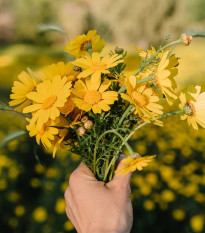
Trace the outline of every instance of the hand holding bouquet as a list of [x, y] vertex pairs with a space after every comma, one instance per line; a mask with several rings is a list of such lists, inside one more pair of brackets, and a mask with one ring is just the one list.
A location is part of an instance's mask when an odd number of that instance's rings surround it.
[[[65, 146], [68, 150], [81, 156], [82, 162], [90, 168], [98, 180], [106, 182], [112, 180], [115, 171], [119, 176], [136, 170], [142, 170], [156, 155], [149, 155], [142, 157], [129, 146], [128, 141], [136, 131], [148, 124], [155, 124], [159, 126], [164, 126], [160, 119], [181, 113], [181, 119], [186, 120], [196, 130], [199, 125], [205, 128], [205, 92], [200, 93], [200, 86], [189, 86], [178, 95], [176, 91], [177, 86], [175, 80], [178, 73], [179, 60], [172, 50], [165, 50], [170, 46], [177, 44], [189, 45], [193, 37], [183, 33], [179, 40], [164, 45], [168, 38], [165, 39], [157, 50], [153, 46], [150, 50], [145, 51], [134, 46], [141, 59], [141, 63], [136, 69], [135, 73], [126, 72], [126, 65], [124, 60], [127, 54], [123, 49], [117, 47], [114, 51], [110, 51], [107, 55], [102, 56], [101, 52], [105, 43], [95, 31], [89, 31], [88, 33], [78, 36], [66, 45], [65, 50], [69, 61], [53, 64], [45, 68], [39, 73], [35, 73], [28, 68], [28, 72], [23, 71], [19, 76], [19, 81], [15, 81], [12, 90], [10, 106], [16, 106], [14, 110], [25, 116], [28, 122], [27, 129], [31, 137], [35, 136], [38, 144], [42, 143], [44, 147], [53, 148], [53, 156], [55, 156], [57, 149]], [[163, 109], [166, 102], [170, 105], [179, 99], [180, 101], [179, 108], [176, 112], [164, 113]], [[121, 162], [125, 165], [116, 170], [116, 165], [124, 145], [130, 155]]]

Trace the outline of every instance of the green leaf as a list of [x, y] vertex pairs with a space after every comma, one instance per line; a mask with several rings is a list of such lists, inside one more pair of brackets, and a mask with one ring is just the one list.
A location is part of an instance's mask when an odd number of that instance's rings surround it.
[[31, 117], [27, 114], [24, 114], [20, 112], [17, 111], [9, 106], [2, 102], [0, 102], [0, 110], [7, 111], [15, 112], [16, 113], [24, 117], [26, 117], [30, 118]]
[[201, 30], [197, 30], [193, 29], [194, 30], [189, 30], [185, 33], [192, 36], [193, 37], [205, 37], [205, 31]]
[[2, 148], [11, 141], [12, 141], [25, 134], [27, 132], [24, 130], [17, 130], [15, 131], [14, 131], [7, 135], [0, 143], [0, 148]]
[[65, 34], [65, 29], [63, 28], [64, 27], [58, 24], [41, 24], [37, 27], [37, 31], [40, 32], [45, 32], [54, 31], [58, 32], [62, 34]]

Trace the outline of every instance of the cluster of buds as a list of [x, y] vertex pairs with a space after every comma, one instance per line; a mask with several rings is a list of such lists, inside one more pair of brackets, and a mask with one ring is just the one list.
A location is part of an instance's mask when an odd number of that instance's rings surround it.
[[79, 127], [77, 131], [79, 136], [83, 136], [85, 134], [86, 130], [91, 130], [93, 125], [93, 122], [90, 120], [89, 120], [87, 116], [83, 116], [81, 119], [81, 121], [83, 124], [83, 126]]

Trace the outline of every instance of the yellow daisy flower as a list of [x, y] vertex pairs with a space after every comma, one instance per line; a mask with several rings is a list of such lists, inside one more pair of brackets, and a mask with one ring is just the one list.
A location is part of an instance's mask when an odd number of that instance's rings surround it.
[[177, 87], [174, 78], [178, 73], [178, 69], [176, 67], [178, 64], [178, 60], [176, 56], [174, 55], [170, 57], [169, 58], [170, 52], [171, 51], [168, 51], [164, 53], [160, 61], [158, 66], [155, 71], [153, 75], [153, 83], [155, 86], [160, 88], [162, 92], [165, 96], [167, 100], [167, 102], [171, 105], [172, 103], [172, 99], [170, 98], [176, 99], [178, 98], [175, 93], [174, 89]]
[[10, 96], [11, 101], [9, 103], [10, 106], [15, 106], [20, 105], [15, 109], [21, 112], [23, 108], [31, 104], [31, 100], [28, 100], [27, 95], [29, 93], [33, 91], [36, 87], [38, 83], [38, 81], [33, 77], [29, 74], [26, 72], [24, 71], [19, 74], [18, 79], [21, 81], [14, 81], [14, 84], [12, 88], [12, 92], [13, 92]]
[[116, 170], [115, 173], [118, 175], [124, 175], [130, 172], [135, 172], [133, 171], [138, 170], [140, 171], [145, 167], [149, 164], [148, 163], [152, 161], [156, 156], [157, 155], [147, 156], [142, 157], [138, 154], [137, 154], [124, 159], [122, 159], [121, 163], [125, 165], [121, 167]]
[[[145, 59], [145, 57], [149, 58], [153, 55], [155, 55], [157, 51], [156, 50], [152, 45], [151, 48], [151, 49], [146, 51], [142, 49], [139, 49], [137, 46], [133, 45], [131, 46], [134, 47], [138, 52], [140, 57], [144, 59]], [[157, 58], [161, 57], [162, 52], [161, 52], [157, 55], [156, 59]]]
[[23, 109], [23, 113], [35, 112], [33, 113], [35, 113], [32, 118], [30, 124], [32, 125], [37, 122], [37, 129], [40, 130], [44, 123], [48, 121], [49, 119], [54, 120], [60, 115], [60, 111], [59, 108], [64, 106], [65, 103], [70, 95], [70, 89], [72, 85], [71, 82], [67, 82], [67, 78], [65, 77], [61, 78], [60, 76], [55, 76], [52, 81], [49, 79], [44, 81], [36, 86], [36, 90], [35, 92], [31, 92], [27, 94], [27, 98], [35, 102], [31, 105]]
[[72, 92], [76, 97], [72, 98], [77, 107], [87, 112], [91, 110], [96, 114], [97, 113], [101, 113], [102, 109], [103, 111], [107, 111], [111, 110], [109, 105], [113, 104], [117, 99], [118, 101], [118, 93], [114, 91], [106, 91], [109, 87], [111, 83], [111, 81], [110, 80], [106, 80], [100, 85], [101, 82], [99, 81], [94, 84], [92, 83], [90, 78], [87, 78], [85, 83], [81, 80], [80, 80], [76, 82], [74, 88], [73, 87]]
[[[51, 143], [54, 139], [54, 135], [57, 135], [58, 133], [58, 129], [50, 126], [54, 126], [55, 125], [54, 122], [49, 120], [49, 121], [44, 124], [40, 130], [37, 130], [36, 124], [30, 125], [32, 124], [27, 125], [26, 127], [29, 132], [30, 137], [36, 136], [36, 140], [39, 145], [40, 145], [40, 140], [44, 146], [45, 147], [50, 148], [52, 144]], [[26, 118], [28, 119], [26, 120], [30, 122], [30, 119]]]
[[87, 52], [88, 48], [91, 48], [92, 52], [101, 52], [104, 47], [105, 43], [103, 39], [102, 38], [101, 40], [99, 35], [96, 35], [96, 30], [91, 30], [86, 34], [80, 35], [68, 42], [70, 43], [66, 44], [65, 51], [66, 52], [72, 55], [73, 57], [78, 58], [82, 56], [90, 54]]
[[198, 130], [198, 124], [204, 128], [205, 128], [205, 92], [200, 93], [201, 89], [201, 87], [200, 86], [196, 86], [194, 91], [191, 90], [185, 93], [183, 91], [180, 95], [179, 98], [181, 102], [181, 103], [179, 106], [181, 109], [185, 111], [185, 114], [181, 116], [181, 120], [185, 120], [187, 119], [188, 124], [192, 126], [194, 129]]
[[158, 114], [160, 115], [164, 113], [162, 111], [163, 107], [159, 104], [157, 102], [159, 101], [159, 97], [155, 95], [155, 94], [152, 88], [147, 87], [145, 83], [140, 84], [136, 84], [137, 79], [135, 76], [131, 76], [126, 79], [125, 84], [127, 90], [127, 94], [121, 93], [121, 97], [126, 100], [130, 102], [136, 109], [134, 114], [140, 114], [138, 115], [147, 118], [154, 118], [155, 120], [155, 115]]
[[110, 73], [109, 68], [114, 67], [120, 63], [122, 63], [123, 62], [122, 57], [122, 55], [114, 54], [116, 55], [108, 56], [101, 58], [99, 53], [96, 52], [92, 54], [92, 58], [90, 55], [83, 58], [80, 58], [72, 62], [73, 64], [83, 68], [84, 69], [78, 76], [79, 80], [81, 78], [85, 78], [91, 75], [91, 78], [92, 82], [98, 82], [101, 78], [101, 74], [103, 74]]
[[61, 78], [66, 77], [67, 77], [67, 81], [75, 81], [77, 78], [78, 72], [74, 71], [73, 66], [74, 65], [70, 62], [66, 63], [66, 64], [63, 62], [58, 62], [57, 64], [53, 64], [46, 67], [43, 71], [43, 72], [45, 75], [44, 79], [50, 78], [48, 79], [53, 79], [54, 76], [59, 75], [60, 75]]
[[77, 105], [73, 102], [72, 97], [73, 97], [75, 96], [71, 94], [69, 98], [67, 100], [63, 107], [60, 108], [60, 112], [66, 116], [73, 111], [73, 110], [76, 106]]

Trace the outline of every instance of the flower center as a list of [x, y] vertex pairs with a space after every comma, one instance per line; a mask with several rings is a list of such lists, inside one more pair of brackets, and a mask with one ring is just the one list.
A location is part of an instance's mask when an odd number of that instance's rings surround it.
[[184, 111], [186, 115], [191, 116], [193, 116], [195, 114], [195, 110], [194, 105], [190, 103], [186, 103], [183, 108]]
[[134, 101], [138, 106], [143, 107], [147, 105], [148, 104], [148, 100], [146, 96], [136, 91], [133, 91], [131, 95], [131, 96]]
[[103, 63], [100, 63], [94, 62], [90, 65], [90, 69], [96, 71], [102, 70], [106, 69], [107, 65]]
[[86, 93], [84, 97], [84, 101], [89, 104], [92, 105], [96, 104], [101, 100], [102, 96], [100, 92], [96, 91], [90, 91]]
[[51, 108], [56, 101], [57, 100], [57, 96], [53, 95], [53, 96], [48, 97], [44, 102], [42, 106], [43, 109], [46, 109]]
[[90, 41], [85, 41], [81, 46], [81, 50], [87, 50], [92, 48], [92, 42]]

